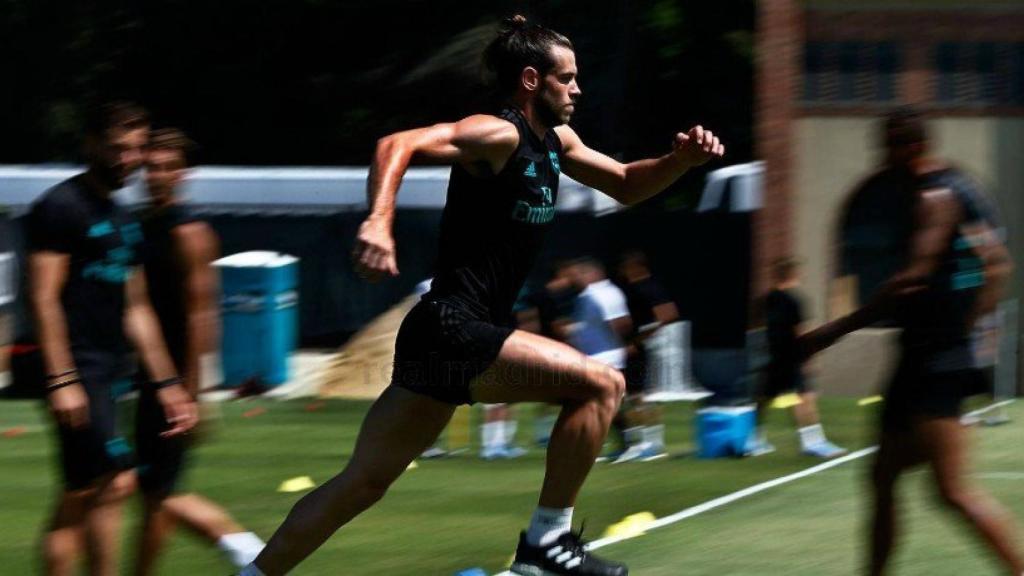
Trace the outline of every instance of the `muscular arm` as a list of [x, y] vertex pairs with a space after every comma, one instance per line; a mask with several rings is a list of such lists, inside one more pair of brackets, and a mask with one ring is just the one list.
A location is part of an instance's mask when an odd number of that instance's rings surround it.
[[47, 374], [59, 374], [75, 369], [74, 362], [70, 350], [66, 319], [61, 299], [61, 295], [67, 278], [69, 263], [69, 255], [57, 252], [44, 251], [32, 253], [29, 257], [29, 269], [31, 304], [34, 315], [37, 333]]
[[211, 263], [217, 258], [219, 250], [216, 236], [207, 224], [200, 222], [193, 222], [175, 228], [173, 232], [179, 258], [186, 272], [184, 296], [187, 313], [187, 337], [186, 364], [182, 370], [186, 390], [194, 397], [199, 393], [202, 355], [215, 350], [219, 341], [220, 322], [216, 296], [219, 292], [219, 278]]
[[985, 224], [976, 224], [965, 227], [964, 232], [965, 236], [972, 239], [974, 253], [981, 259], [983, 264], [984, 284], [978, 292], [974, 307], [968, 320], [968, 325], [972, 325], [980, 317], [994, 312], [1005, 293], [1013, 271], [1013, 262], [1010, 254], [1002, 240], [991, 227]]
[[[166, 349], [158, 320], [149, 302], [144, 274], [137, 268], [125, 284], [127, 306], [124, 321], [127, 335], [134, 344], [151, 380], [155, 382], [167, 381], [176, 377], [177, 372]], [[194, 426], [197, 420], [197, 412], [193, 397], [184, 388], [180, 383], [161, 387], [156, 392], [157, 398], [162, 406], [169, 429], [162, 432], [161, 436], [167, 437], [184, 433]]]
[[578, 181], [602, 192], [623, 204], [635, 204], [656, 195], [674, 182], [688, 170], [705, 162], [711, 158], [724, 156], [724, 147], [712, 133], [697, 126], [687, 134], [677, 134], [674, 149], [670, 153], [655, 159], [646, 159], [623, 164], [586, 146], [572, 128], [563, 125], [555, 129], [563, 145], [564, 167], [566, 174]]
[[370, 168], [368, 182], [368, 201], [370, 213], [360, 229], [353, 254], [358, 274], [370, 280], [376, 280], [387, 274], [392, 276], [398, 274], [391, 228], [393, 223], [396, 197], [403, 177], [410, 163], [415, 159], [431, 162], [458, 163], [474, 174], [495, 173], [500, 171], [518, 144], [518, 132], [511, 123], [492, 116], [474, 115], [454, 123], [445, 123], [393, 134], [379, 139]]
[[135, 346], [151, 380], [159, 381], [175, 378], [177, 372], [167, 351], [157, 318], [148, 299], [145, 277], [140, 268], [135, 270], [125, 284], [126, 299], [125, 320], [126, 334]]
[[804, 351], [808, 354], [812, 354], [830, 345], [846, 334], [870, 325], [888, 316], [903, 297], [926, 288], [928, 280], [940, 263], [940, 258], [954, 233], [960, 216], [961, 208], [948, 189], [935, 189], [923, 192], [915, 210], [915, 229], [911, 242], [908, 264], [887, 281], [869, 303], [850, 314], [828, 323], [808, 333], [802, 339]]
[[[70, 348], [66, 318], [61, 298], [69, 270], [69, 255], [61, 252], [43, 250], [32, 252], [29, 257], [30, 297], [46, 374], [55, 376], [63, 375], [67, 378], [76, 378], [76, 368]], [[88, 398], [81, 383], [77, 382], [49, 392], [48, 399], [50, 410], [61, 425], [77, 428], [89, 424]], [[52, 382], [47, 378], [47, 387]]]

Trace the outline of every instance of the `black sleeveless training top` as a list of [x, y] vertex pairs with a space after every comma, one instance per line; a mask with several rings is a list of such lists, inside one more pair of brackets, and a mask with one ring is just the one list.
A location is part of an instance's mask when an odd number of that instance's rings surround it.
[[562, 146], [554, 131], [549, 129], [543, 141], [531, 130], [523, 113], [518, 108], [506, 108], [497, 116], [514, 124], [520, 134], [518, 147], [498, 174], [485, 177], [474, 176], [457, 164], [452, 167], [445, 206], [441, 222], [438, 258], [432, 288], [423, 298], [457, 307], [482, 320], [505, 326], [511, 326], [513, 305], [541, 248], [546, 230], [553, 219], [557, 197]]

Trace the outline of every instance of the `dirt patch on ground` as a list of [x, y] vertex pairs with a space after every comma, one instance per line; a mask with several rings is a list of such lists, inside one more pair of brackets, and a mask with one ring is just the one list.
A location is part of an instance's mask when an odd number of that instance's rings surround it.
[[353, 336], [330, 361], [323, 374], [323, 380], [318, 396], [328, 398], [375, 399], [390, 382], [395, 341], [402, 320], [419, 299], [416, 295], [408, 297], [376, 318]]

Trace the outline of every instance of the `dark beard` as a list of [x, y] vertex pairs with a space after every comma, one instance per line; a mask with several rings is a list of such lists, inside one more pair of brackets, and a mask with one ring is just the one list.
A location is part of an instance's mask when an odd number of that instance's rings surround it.
[[561, 117], [548, 101], [544, 97], [546, 93], [542, 92], [537, 97], [538, 106], [535, 107], [539, 119], [546, 127], [551, 128], [564, 124]]

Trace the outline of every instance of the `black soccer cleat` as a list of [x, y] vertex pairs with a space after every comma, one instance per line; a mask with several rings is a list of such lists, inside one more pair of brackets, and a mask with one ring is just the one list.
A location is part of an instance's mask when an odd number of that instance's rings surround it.
[[532, 546], [528, 543], [525, 532], [521, 532], [515, 558], [510, 568], [511, 573], [523, 576], [560, 576], [564, 575], [581, 576], [628, 576], [628, 569], [625, 565], [601, 559], [586, 550], [581, 531], [577, 533], [569, 532], [560, 536], [555, 542], [545, 547]]

